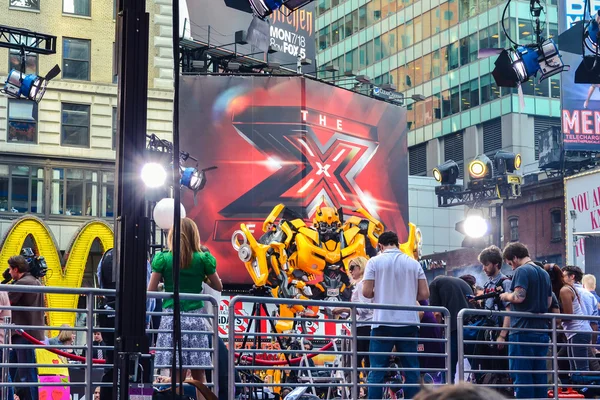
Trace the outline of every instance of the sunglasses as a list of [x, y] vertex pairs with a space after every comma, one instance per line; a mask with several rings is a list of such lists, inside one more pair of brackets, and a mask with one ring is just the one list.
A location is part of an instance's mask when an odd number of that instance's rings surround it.
[[349, 264], [349, 272], [351, 272], [356, 268], [359, 266], [355, 264], [350, 263], [352, 264]]

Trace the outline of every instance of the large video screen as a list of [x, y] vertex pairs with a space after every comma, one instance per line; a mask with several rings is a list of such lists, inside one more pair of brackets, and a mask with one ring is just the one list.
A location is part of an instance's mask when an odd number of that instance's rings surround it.
[[403, 108], [327, 84], [301, 77], [222, 76], [184, 76], [181, 83], [181, 148], [199, 159], [200, 167], [218, 166], [216, 170], [208, 172], [207, 186], [198, 194], [196, 205], [191, 193], [185, 190], [183, 200], [188, 216], [197, 221], [203, 242], [217, 258], [219, 273], [226, 284], [252, 283], [231, 244], [232, 233], [243, 223], [247, 224], [257, 238], [262, 234], [262, 223], [278, 203], [284, 204], [311, 221], [316, 208], [323, 203], [343, 208], [347, 216], [361, 206], [397, 233], [402, 241], [407, 238], [408, 196], [406, 114]]
[[[570, 65], [570, 70], [561, 74], [562, 125], [562, 131], [564, 135], [564, 150], [587, 151], [600, 151], [600, 85], [580, 84], [575, 84], [575, 72], [582, 61], [581, 53], [577, 54], [568, 52], [562, 47], [560, 51], [565, 65]], [[559, 5], [559, 32], [562, 33], [570, 28], [572, 24], [582, 19], [584, 2], [577, 0], [560, 0]], [[597, 11], [596, 2], [592, 2], [592, 14]]]

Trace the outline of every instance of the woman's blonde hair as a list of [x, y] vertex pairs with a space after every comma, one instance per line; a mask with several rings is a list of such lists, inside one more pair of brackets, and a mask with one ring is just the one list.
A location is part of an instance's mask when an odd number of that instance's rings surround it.
[[[201, 246], [200, 235], [196, 223], [192, 220], [188, 218], [183, 218], [181, 221], [181, 230], [180, 235], [181, 239], [180, 248], [180, 267], [183, 269], [190, 267], [194, 252], [201, 252]], [[168, 246], [171, 252], [173, 251], [173, 230], [171, 229], [168, 236]]]
[[[58, 336], [57, 335], [58, 340], [62, 343], [72, 340], [73, 338], [74, 331], [68, 330], [61, 330]], [[61, 324], [61, 328], [71, 328], [71, 326], [67, 324], [63, 324], [62, 326]]]
[[348, 266], [348, 270], [350, 273], [350, 269], [352, 265], [353, 265], [359, 268], [361, 277], [364, 273], [365, 269], [368, 259], [362, 256], [357, 256], [359, 257], [352, 258], [349, 263]]

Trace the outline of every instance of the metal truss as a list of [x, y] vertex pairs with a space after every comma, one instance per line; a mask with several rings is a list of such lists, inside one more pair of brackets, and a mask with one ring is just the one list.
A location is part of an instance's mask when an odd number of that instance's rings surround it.
[[[488, 186], [480, 189], [468, 189], [461, 191], [444, 191], [440, 190], [436, 191], [438, 199], [438, 207], [448, 207], [464, 205], [474, 206], [480, 203], [497, 201], [499, 200], [519, 197], [512, 194], [508, 196], [502, 197], [499, 196], [499, 192], [502, 193], [506, 191], [504, 190], [499, 191], [497, 186], [492, 187]], [[502, 189], [509, 189], [511, 185], [503, 185]]]
[[0, 47], [13, 49], [31, 53], [43, 54], [47, 55], [56, 53], [56, 45], [57, 37], [55, 36], [33, 32], [25, 29], [14, 28], [0, 25]]

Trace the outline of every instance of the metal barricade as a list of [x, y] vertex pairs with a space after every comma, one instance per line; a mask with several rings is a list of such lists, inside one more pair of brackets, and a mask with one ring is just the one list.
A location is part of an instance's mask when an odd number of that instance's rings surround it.
[[[274, 399], [277, 392], [281, 397], [286, 388], [307, 387], [307, 392], [325, 398], [359, 399], [361, 389], [389, 391], [407, 390], [413, 387], [416, 392], [422, 383], [420, 373], [430, 374], [430, 384], [444, 384], [444, 381], [433, 382], [432, 374], [447, 376], [450, 370], [450, 341], [447, 335], [427, 338], [396, 333], [417, 331], [417, 327], [439, 328], [448, 333], [449, 311], [440, 307], [406, 306], [309, 300], [297, 300], [250, 296], [237, 296], [229, 301], [228, 318], [228, 337], [229, 357], [228, 368], [229, 388], [235, 388], [229, 394], [229, 400]], [[359, 342], [363, 340], [374, 341], [373, 336], [362, 336], [358, 334], [359, 323], [356, 311], [361, 309], [386, 310], [412, 312], [417, 316], [419, 312], [438, 312], [444, 316], [444, 323], [427, 323], [416, 322], [412, 324], [390, 321], [377, 322], [386, 330], [390, 327], [388, 335], [377, 336], [377, 343], [391, 343], [399, 347], [394, 351], [358, 351]], [[396, 357], [408, 363], [423, 357], [442, 359], [440, 368], [420, 368], [417, 361], [416, 367], [394, 366], [387, 361]], [[330, 310], [337, 307], [350, 309], [349, 319], [344, 320], [325, 318]], [[438, 343], [441, 348], [439, 352], [431, 353], [418, 352], [418, 343]], [[360, 360], [364, 357], [374, 358], [381, 363], [381, 357], [387, 359], [384, 367], [362, 366]], [[360, 378], [374, 372], [384, 375], [381, 383], [375, 383], [375, 375], [371, 382], [363, 383]], [[324, 316], [309, 316], [301, 310], [316, 306]], [[410, 383], [403, 383], [401, 374], [419, 376]], [[295, 313], [278, 315], [282, 309], [295, 309]], [[303, 347], [310, 340], [315, 342], [313, 349]], [[385, 377], [385, 373], [391, 371], [397, 375], [391, 378]], [[308, 361], [319, 356], [319, 360], [312, 363]]]
[[[566, 330], [557, 324], [561, 321], [588, 321], [592, 323], [600, 323], [600, 317], [563, 314], [535, 314], [523, 312], [464, 309], [459, 312], [457, 324], [458, 356], [458, 372], [459, 380], [465, 380], [465, 374], [472, 381], [495, 389], [520, 388], [543, 388], [544, 396], [537, 396], [533, 398], [553, 398], [558, 399], [565, 396], [567, 388], [574, 397], [577, 391], [586, 392], [586, 397], [595, 393], [600, 394], [600, 363], [595, 371], [583, 371], [575, 367], [576, 363], [587, 363], [599, 361], [593, 354], [592, 333], [591, 328], [582, 330]], [[499, 325], [485, 325], [486, 318], [502, 323], [505, 317], [514, 318], [527, 318], [546, 321], [547, 327], [535, 329], [503, 327]], [[505, 345], [509, 350], [508, 355], [482, 353], [482, 349], [491, 349], [492, 353], [498, 348], [495, 340], [502, 330], [509, 332]], [[534, 359], [547, 361], [544, 369], [520, 369], [519, 360], [530, 361]], [[590, 336], [589, 340], [584, 336], [585, 343], [564, 342], [560, 337], [565, 334], [569, 336], [579, 334]], [[519, 373], [528, 380], [535, 375], [544, 383], [531, 383], [515, 384], [514, 381]], [[510, 376], [511, 381], [493, 384], [485, 384], [486, 378], [492, 377], [497, 378]], [[520, 352], [523, 345], [532, 349], [539, 349], [538, 354], [524, 356], [516, 353]], [[492, 362], [496, 365], [511, 363], [508, 369], [493, 368], [477, 368]], [[585, 356], [575, 355], [583, 347]], [[465, 368], [464, 359], [469, 361], [471, 368]], [[527, 341], [523, 341], [515, 335], [527, 336]], [[479, 361], [486, 359], [487, 363], [483, 364]], [[565, 356], [561, 354], [568, 351], [569, 355]], [[564, 363], [572, 365], [565, 368]]]
[[[2, 374], [0, 385], [2, 400], [7, 399], [8, 388], [41, 387], [68, 387], [89, 399], [93, 397], [94, 387], [113, 386], [112, 382], [101, 382], [101, 376], [106, 369], [113, 368], [114, 364], [94, 364], [93, 358], [94, 350], [102, 350], [104, 354], [114, 350], [113, 345], [99, 346], [93, 345], [93, 332], [114, 333], [114, 327], [97, 326], [94, 318], [100, 315], [115, 315], [115, 310], [108, 308], [95, 308], [100, 297], [115, 296], [116, 291], [90, 288], [74, 288], [14, 285], [0, 285], [0, 291], [10, 292], [54, 294], [68, 294], [87, 297], [85, 309], [17, 306], [0, 306], [0, 310], [23, 311], [31, 312], [36, 311], [85, 314], [86, 321], [84, 326], [65, 327], [49, 326], [23, 326], [11, 324], [11, 319], [5, 319], [0, 326], [6, 332], [5, 343], [0, 345], [2, 356], [0, 367]], [[23, 344], [11, 343], [11, 338], [17, 330], [40, 331], [63, 331], [84, 332], [86, 336], [85, 345], [59, 345], [58, 349], [66, 351], [85, 351], [86, 357], [81, 361], [56, 364], [26, 363], [11, 363], [9, 356], [10, 350], [23, 349], [57, 349], [56, 345], [40, 345], [34, 342], [30, 342]], [[213, 372], [214, 382], [207, 384], [215, 393], [219, 393], [218, 375], [218, 303], [214, 297], [207, 295], [182, 294], [179, 296], [183, 300], [190, 300], [210, 302], [214, 311], [210, 314], [189, 314], [182, 312], [182, 316], [192, 315], [212, 322], [211, 328], [201, 332], [196, 331], [183, 333], [205, 334], [212, 338], [212, 345], [202, 349], [184, 349], [182, 350], [205, 351], [211, 353], [213, 364], [205, 368]], [[9, 370], [20, 368], [68, 369], [73, 380], [69, 382], [11, 382], [9, 378]], [[172, 293], [148, 292], [148, 299], [167, 299], [172, 297]], [[147, 329], [147, 334], [172, 333], [173, 330]], [[169, 314], [164, 312], [148, 312], [149, 317], [155, 315], [161, 316]], [[155, 347], [151, 347], [151, 351], [170, 350]], [[170, 368], [172, 366], [156, 365], [155, 368]], [[75, 378], [73, 374], [78, 374], [80, 378]], [[73, 399], [78, 398], [71, 393]]]

